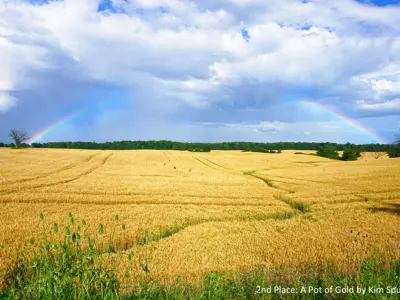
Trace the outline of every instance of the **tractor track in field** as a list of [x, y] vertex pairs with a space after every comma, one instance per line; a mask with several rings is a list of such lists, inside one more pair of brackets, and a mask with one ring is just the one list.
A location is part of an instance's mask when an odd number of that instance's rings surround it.
[[[279, 180], [273, 179], [269, 181], [275, 182], [279, 182], [287, 184], [300, 186], [304, 184], [307, 184], [308, 182], [326, 186], [327, 185], [334, 185], [343, 189], [343, 191], [333, 195], [326, 195], [329, 196], [345, 196], [352, 195], [362, 197], [370, 195], [379, 194], [383, 194], [393, 192], [400, 192], [400, 189], [392, 189], [385, 191], [366, 191], [362, 193], [356, 192], [350, 189], [349, 190], [349, 185], [344, 184], [340, 184], [336, 182], [322, 181], [307, 179], [296, 178], [292, 177], [288, 177], [276, 175], [272, 175], [275, 177], [280, 179], [277, 179]], [[285, 179], [290, 180], [294, 180], [298, 182], [293, 182], [285, 181]], [[281, 189], [285, 191], [290, 192], [282, 188], [280, 188], [275, 186], [275, 188]], [[251, 175], [254, 177], [256, 176]], [[261, 179], [260, 177], [257, 178]]]
[[2, 184], [18, 184], [33, 181], [39, 179], [45, 178], [50, 176], [53, 175], [61, 173], [61, 172], [69, 170], [83, 163], [85, 163], [90, 161], [96, 156], [94, 155], [90, 155], [81, 161], [69, 164], [68, 165], [56, 170], [43, 174], [37, 176], [24, 179], [22, 179], [10, 181], [3, 182]]
[[[333, 184], [336, 182], [322, 181], [314, 180], [310, 179], [306, 179], [291, 177], [282, 176], [278, 175], [272, 175], [275, 177], [283, 179], [287, 179], [299, 181], [308, 182], [312, 182], [322, 184]], [[274, 170], [278, 170], [276, 169], [271, 169]]]
[[280, 188], [279, 188], [274, 185], [273, 184], [269, 179], [261, 177], [262, 176], [252, 174], [249, 176], [253, 176], [252, 177], [262, 181], [267, 185], [272, 188], [275, 189], [280, 190]]
[[[73, 178], [67, 180], [68, 183], [79, 179], [92, 173], [96, 170], [100, 168], [111, 158], [113, 154], [111, 153], [102, 159], [100, 164], [96, 166], [95, 166]], [[61, 182], [64, 183], [66, 182]]]
[[171, 237], [176, 234], [191, 227], [196, 226], [203, 225], [209, 223], [243, 222], [259, 221], [276, 220], [280, 220], [282, 221], [291, 219], [297, 216], [296, 212], [291, 211], [287, 212], [263, 213], [242, 217], [238, 216], [238, 217], [212, 218], [205, 220], [188, 222], [181, 225], [175, 225], [158, 232], [145, 231], [141, 232], [141, 236], [137, 236], [136, 245], [143, 246], [154, 242], [158, 242], [164, 239]]
[[235, 207], [239, 206], [244, 207], [273, 207], [277, 205], [272, 203], [270, 204], [243, 203], [237, 203], [233, 202], [229, 203], [211, 202], [199, 202], [165, 201], [138, 201], [134, 201], [130, 200], [126, 201], [110, 201], [106, 202], [99, 200], [84, 200], [84, 201], [69, 199], [65, 201], [55, 200], [47, 200], [49, 201], [31, 199], [31, 200], [0, 199], [0, 203], [5, 204], [69, 204], [92, 205], [102, 205], [106, 206], [117, 205], [128, 205], [132, 206], [145, 205], [149, 205], [174, 206], [178, 205], [183, 206], [204, 206]]
[[[113, 152], [102, 159], [99, 165], [96, 165], [78, 175], [68, 179], [62, 180], [52, 183], [47, 183], [35, 185], [34, 186], [24, 187], [18, 188], [18, 190], [4, 191], [4, 189], [0, 195], [5, 195], [10, 194], [17, 193], [21, 191], [26, 191], [44, 187], [56, 186], [59, 185], [72, 182], [81, 179], [81, 178], [90, 174], [101, 167], [110, 159], [113, 154]], [[88, 162], [94, 157], [90, 158], [85, 162]]]
[[250, 174], [250, 176], [254, 178], [262, 181], [271, 188], [278, 190], [281, 190], [291, 194], [294, 192], [291, 192], [291, 191], [275, 185], [273, 183], [274, 180], [271, 180], [267, 178], [262, 177], [258, 175]]
[[218, 167], [223, 169], [226, 170], [230, 171], [232, 169], [229, 169], [212, 161], [211, 160], [204, 157], [202, 157], [203, 159], [209, 162], [214, 165], [218, 166]]
[[[160, 194], [141, 192], [122, 192], [118, 193], [103, 192], [105, 193], [98, 192], [94, 192], [68, 191], [68, 195], [69, 194], [84, 196], [105, 196], [110, 197], [127, 196], [131, 196], [133, 197], [138, 196], [142, 196], [161, 197], [165, 196], [165, 193], [158, 193]], [[217, 195], [191, 194], [168, 194], [169, 197], [174, 197], [178, 198], [182, 197], [191, 198], [216, 199], [230, 199], [234, 200], [243, 199], [243, 196], [234, 196], [230, 195], [229, 197], [222, 197]], [[46, 194], [65, 195], [65, 192], [61, 191], [48, 191]], [[262, 200], [262, 197], [247, 197], [246, 200]]]
[[201, 163], [206, 166], [214, 170], [219, 170], [214, 167], [208, 164], [196, 157], [193, 157], [193, 158]]
[[[303, 214], [307, 214], [305, 213], [311, 212], [311, 206], [308, 204], [298, 201], [294, 200], [290, 198], [285, 195], [274, 195], [275, 199], [290, 206], [293, 210], [295, 212], [299, 212]], [[284, 191], [286, 193], [291, 194], [292, 192], [283, 188], [275, 186], [272, 182], [272, 181], [266, 178], [254, 174], [254, 172], [250, 172], [252, 173], [246, 174], [247, 175], [262, 181], [271, 188]]]

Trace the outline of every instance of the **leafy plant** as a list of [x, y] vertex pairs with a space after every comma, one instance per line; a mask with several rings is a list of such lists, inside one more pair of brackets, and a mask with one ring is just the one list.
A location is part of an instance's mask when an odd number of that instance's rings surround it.
[[400, 139], [399, 139], [396, 144], [392, 145], [391, 149], [387, 152], [388, 156], [391, 158], [396, 158], [400, 157]]
[[[6, 288], [15, 298], [34, 299], [52, 299], [56, 298], [71, 299], [112, 299], [117, 298], [120, 288], [120, 283], [117, 279], [116, 256], [111, 255], [114, 251], [114, 238], [118, 222], [118, 214], [114, 218], [114, 227], [109, 241], [105, 245], [103, 242], [104, 226], [99, 223], [97, 235], [93, 237], [87, 233], [87, 225], [84, 219], [77, 223], [70, 212], [62, 240], [59, 237], [59, 224], [52, 224], [52, 235], [48, 237], [45, 221], [45, 217], [41, 212], [40, 217], [42, 229], [42, 237], [38, 243], [31, 239], [29, 243], [32, 247], [33, 255], [22, 255], [12, 268], [6, 273]], [[125, 225], [121, 226], [125, 231]]]
[[356, 161], [361, 155], [361, 153], [356, 149], [352, 148], [349, 148], [345, 149], [342, 155], [341, 160], [346, 161]]
[[338, 153], [333, 146], [322, 146], [318, 148], [317, 152], [317, 156], [319, 156], [332, 159], [339, 159], [339, 155]]

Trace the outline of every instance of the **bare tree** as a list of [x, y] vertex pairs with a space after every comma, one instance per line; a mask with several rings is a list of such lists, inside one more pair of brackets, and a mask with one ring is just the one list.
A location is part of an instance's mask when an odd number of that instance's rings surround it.
[[9, 138], [10, 136], [14, 141], [16, 148], [20, 148], [22, 144], [30, 138], [27, 133], [28, 132], [18, 130], [16, 129], [12, 129], [9, 134]]

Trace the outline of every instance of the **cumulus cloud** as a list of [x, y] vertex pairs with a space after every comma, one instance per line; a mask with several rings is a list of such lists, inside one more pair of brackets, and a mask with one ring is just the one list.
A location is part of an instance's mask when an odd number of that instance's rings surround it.
[[370, 110], [400, 110], [400, 99], [395, 99], [393, 100], [380, 103], [370, 104], [369, 104], [361, 102], [360, 105], [363, 109]]
[[267, 133], [276, 134], [280, 131], [285, 129], [285, 125], [283, 123], [279, 122], [262, 122], [258, 125], [249, 125], [252, 126], [254, 131], [257, 132]]
[[[344, 143], [356, 134], [360, 134], [359, 128], [351, 127], [345, 127], [340, 121], [337, 120], [333, 121], [307, 121], [295, 122], [263, 121], [256, 123], [218, 123], [208, 122], [202, 123], [203, 126], [217, 130], [225, 129], [241, 138], [238, 140], [251, 141], [267, 141], [271, 142], [288, 141], [298, 141], [319, 142], [326, 141], [326, 137], [333, 135], [340, 130], [340, 137], [335, 141]], [[360, 141], [367, 143], [372, 142], [376, 139], [371, 136], [362, 136], [364, 137]], [[386, 125], [388, 122], [379, 121]]]
[[6, 112], [17, 104], [17, 99], [9, 95], [8, 93], [0, 91], [0, 112]]
[[[5, 112], [17, 103], [14, 95], [29, 90], [43, 91], [39, 98], [42, 103], [60, 101], [53, 96], [64, 79], [72, 90], [101, 83], [116, 89], [121, 87], [144, 91], [130, 101], [153, 103], [159, 115], [173, 114], [188, 122], [193, 118], [217, 122], [220, 115], [237, 118], [239, 110], [248, 117], [253, 110], [255, 115], [268, 111], [270, 119], [258, 118], [258, 122], [266, 122], [250, 129], [255, 133], [267, 133], [284, 134], [288, 119], [286, 111], [278, 111], [277, 107], [287, 108], [286, 101], [297, 101], [307, 97], [326, 103], [340, 111], [347, 111], [352, 117], [388, 115], [399, 109], [400, 81], [400, 45], [398, 21], [400, 6], [377, 7], [350, 0], [335, 1], [259, 0], [208, 0], [200, 1], [178, 0], [114, 0], [105, 2], [98, 0], [77, 0], [49, 1], [40, 5], [34, 5], [29, 1], [0, 1], [0, 96], [0, 111]], [[302, 122], [306, 115], [292, 115], [290, 122]], [[26, 105], [29, 97], [18, 97], [20, 106]], [[305, 128], [300, 131], [307, 136], [310, 128]]]

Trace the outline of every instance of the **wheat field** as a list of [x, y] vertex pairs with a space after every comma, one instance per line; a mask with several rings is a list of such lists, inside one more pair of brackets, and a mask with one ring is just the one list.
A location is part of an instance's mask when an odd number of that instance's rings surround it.
[[[112, 229], [113, 215], [118, 214], [121, 224], [126, 224], [127, 231], [117, 233], [116, 239], [120, 251], [134, 251], [138, 263], [132, 267], [139, 274], [139, 263], [145, 261], [153, 278], [165, 283], [172, 283], [177, 276], [189, 282], [196, 282], [209, 271], [222, 271], [232, 274], [260, 267], [304, 269], [311, 265], [333, 264], [339, 272], [351, 272], [358, 269], [363, 258], [373, 253], [387, 261], [400, 255], [400, 159], [376, 158], [366, 152], [357, 162], [335, 161], [311, 155], [285, 151], [281, 154], [271, 154], [231, 151], [214, 151], [210, 153], [200, 153], [173, 151], [110, 151], [31, 149], [18, 150], [0, 149], [0, 201], [2, 208], [2, 220], [0, 228], [0, 285], [6, 271], [17, 258], [20, 252], [28, 249], [27, 241], [40, 235], [39, 213], [44, 212], [46, 224], [65, 224], [69, 211], [78, 219], [85, 219], [94, 233], [99, 222]], [[121, 257], [119, 263], [121, 271], [127, 264]]]

